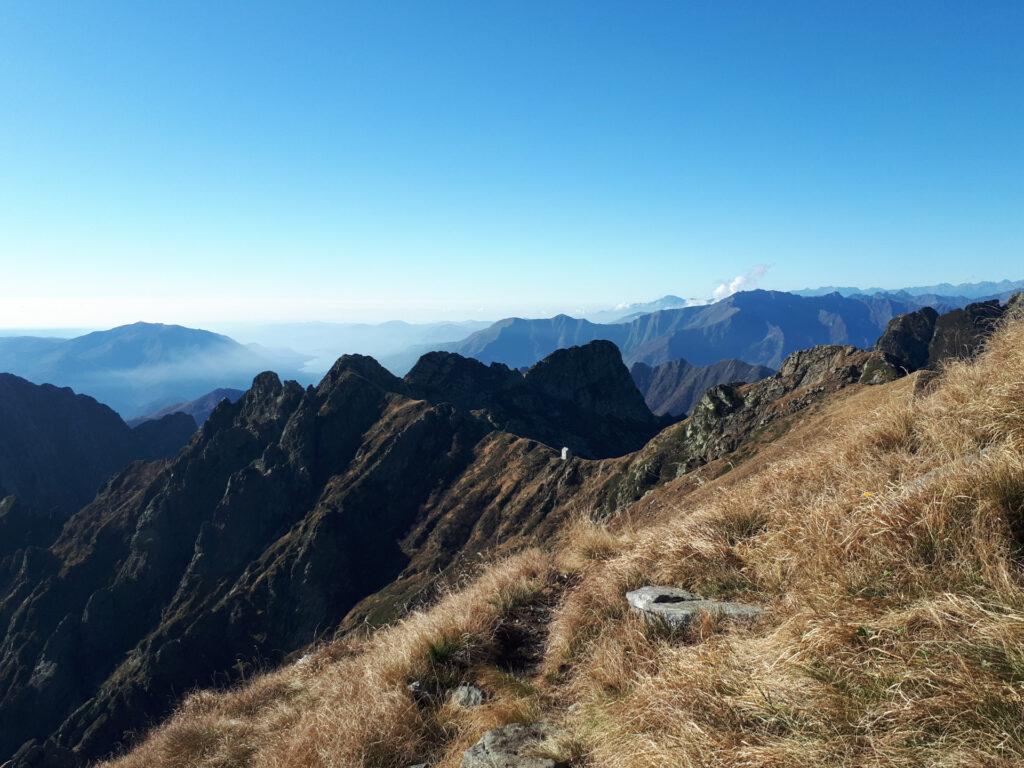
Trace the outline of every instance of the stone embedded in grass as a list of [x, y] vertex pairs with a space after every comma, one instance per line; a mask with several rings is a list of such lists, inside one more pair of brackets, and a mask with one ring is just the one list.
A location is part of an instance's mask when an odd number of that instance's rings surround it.
[[656, 586], [647, 586], [626, 593], [626, 598], [634, 612], [649, 620], [660, 621], [673, 629], [685, 629], [702, 613], [734, 620], [753, 621], [763, 614], [763, 609], [756, 605], [705, 598], [687, 591], [670, 587]]
[[548, 730], [544, 725], [538, 724], [530, 725], [512, 724], [489, 730], [479, 741], [464, 754], [461, 765], [462, 768], [558, 768], [563, 765], [550, 758], [537, 756], [538, 747], [550, 736]]
[[452, 691], [451, 698], [452, 703], [459, 707], [466, 708], [470, 708], [478, 706], [483, 703], [485, 696], [484, 692], [477, 686], [469, 684], [464, 684], [459, 686]]

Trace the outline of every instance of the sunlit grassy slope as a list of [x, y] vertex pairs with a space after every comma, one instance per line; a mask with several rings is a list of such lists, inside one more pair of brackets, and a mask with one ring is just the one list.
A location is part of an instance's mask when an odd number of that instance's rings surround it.
[[[112, 763], [119, 768], [359, 766], [458, 765], [462, 752], [489, 727], [514, 720], [552, 722], [562, 734], [548, 749], [581, 765], [638, 768], [653, 766], [1007, 766], [1024, 764], [1024, 596], [1021, 546], [1024, 539], [1024, 322], [1015, 319], [1000, 332], [977, 363], [950, 366], [931, 395], [914, 397], [912, 379], [846, 394], [743, 467], [705, 484], [672, 485], [647, 497], [647, 511], [601, 525], [580, 521], [548, 552], [529, 550], [488, 568], [477, 580], [390, 629], [320, 648], [298, 662], [225, 693], [196, 693], [134, 752]], [[671, 635], [628, 614], [623, 593], [642, 584], [675, 585], [708, 595], [740, 598], [766, 606], [765, 619], [751, 627], [728, 627], [710, 619], [685, 636]], [[491, 695], [482, 707], [461, 710], [434, 693], [473, 680]]]

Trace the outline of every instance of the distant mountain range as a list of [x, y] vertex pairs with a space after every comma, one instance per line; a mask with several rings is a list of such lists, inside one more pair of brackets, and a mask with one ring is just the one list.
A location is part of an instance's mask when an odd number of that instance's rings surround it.
[[195, 401], [218, 389], [242, 390], [257, 372], [269, 369], [307, 385], [318, 378], [340, 354], [371, 354], [396, 375], [406, 374], [427, 351], [451, 351], [489, 363], [502, 362], [513, 368], [527, 368], [555, 350], [598, 340], [616, 343], [627, 363], [654, 366], [682, 359], [699, 368], [730, 359], [773, 368], [792, 350], [821, 343], [846, 343], [869, 347], [892, 316], [928, 305], [943, 313], [966, 304], [979, 292], [1005, 299], [1022, 280], [957, 285], [943, 284], [869, 295], [852, 288], [820, 295], [826, 288], [793, 293], [770, 291], [741, 292], [719, 302], [706, 304], [670, 294], [653, 301], [628, 304], [580, 318], [563, 315], [539, 319], [509, 318], [493, 323], [478, 321], [426, 323], [301, 323], [236, 326], [236, 330], [249, 344], [218, 333], [172, 325], [137, 323], [65, 339], [46, 335], [0, 337], [0, 369], [39, 383], [67, 386], [102, 401], [133, 422], [175, 410], [186, 410], [201, 423], [210, 410]]
[[820, 296], [832, 293], [839, 293], [845, 296], [860, 295], [895, 295], [906, 294], [911, 296], [934, 299], [951, 300], [964, 299], [970, 301], [999, 298], [1003, 300], [1024, 288], [1024, 280], [1004, 280], [998, 281], [987, 281], [957, 284], [943, 283], [894, 289], [872, 288], [860, 288], [848, 286], [829, 286], [796, 290], [791, 293], [803, 296]]
[[149, 421], [158, 420], [170, 414], [181, 413], [187, 414], [193, 418], [197, 426], [202, 426], [216, 407], [223, 401], [235, 402], [244, 394], [244, 390], [228, 388], [218, 388], [192, 401], [177, 403], [164, 407], [150, 414], [128, 421], [129, 425], [134, 427]]
[[527, 367], [557, 349], [601, 339], [616, 343], [628, 365], [639, 362], [654, 366], [682, 358], [700, 367], [728, 359], [776, 368], [790, 352], [820, 344], [849, 344], [870, 348], [893, 316], [919, 308], [917, 302], [863, 296], [850, 298], [835, 294], [808, 298], [778, 291], [755, 290], [736, 294], [715, 304], [657, 311], [624, 323], [600, 324], [563, 315], [545, 319], [508, 318], [445, 348], [486, 363], [501, 362], [513, 367]]
[[653, 301], [623, 304], [611, 309], [583, 314], [584, 318], [593, 322], [602, 323], [612, 323], [628, 321], [645, 314], [670, 309], [677, 309], [692, 306], [698, 306], [708, 304], [711, 300], [691, 299], [686, 299], [673, 295], [667, 295]]
[[303, 376], [296, 368], [297, 356], [243, 345], [224, 335], [173, 325], [137, 323], [68, 339], [33, 337], [0, 337], [0, 371], [10, 372], [34, 382], [67, 386], [96, 398], [128, 418], [151, 413], [169, 404], [194, 398], [220, 387], [244, 388], [259, 371], [274, 368], [295, 379]]

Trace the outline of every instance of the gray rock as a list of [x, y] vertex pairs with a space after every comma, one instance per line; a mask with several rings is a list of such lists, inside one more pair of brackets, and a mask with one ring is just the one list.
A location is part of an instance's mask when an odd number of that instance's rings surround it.
[[934, 333], [930, 342], [927, 367], [937, 369], [946, 361], [957, 359], [971, 359], [981, 351], [1008, 307], [1001, 306], [998, 300], [971, 303], [964, 308], [953, 310], [939, 317], [935, 324]]
[[560, 764], [550, 758], [535, 756], [536, 749], [547, 737], [549, 731], [542, 725], [536, 724], [532, 725], [512, 724], [488, 731], [479, 741], [464, 754], [461, 764], [462, 768], [559, 768]]
[[930, 343], [934, 333], [938, 314], [932, 307], [925, 307], [917, 311], [897, 316], [891, 319], [883, 333], [876, 343], [876, 350], [884, 354], [900, 371], [901, 375], [913, 372], [925, 366], [928, 360]]
[[457, 706], [464, 708], [470, 708], [478, 706], [482, 704], [485, 698], [485, 694], [481, 689], [474, 685], [468, 684], [463, 684], [453, 690], [451, 696], [451, 701]]
[[672, 629], [683, 629], [689, 626], [697, 616], [703, 613], [722, 616], [728, 619], [747, 621], [753, 621], [763, 614], [763, 609], [755, 605], [710, 599], [676, 588], [656, 586], [646, 586], [626, 594], [627, 601], [635, 612], [649, 619], [662, 621]]

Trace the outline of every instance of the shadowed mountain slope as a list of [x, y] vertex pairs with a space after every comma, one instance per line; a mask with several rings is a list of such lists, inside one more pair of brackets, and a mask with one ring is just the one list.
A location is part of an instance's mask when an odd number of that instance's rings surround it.
[[613, 344], [596, 340], [584, 346], [558, 350], [525, 372], [514, 371], [501, 364], [484, 365], [476, 360], [445, 352], [427, 353], [405, 377], [411, 395], [431, 400], [449, 402], [462, 409], [484, 413], [491, 424], [504, 431], [538, 440], [554, 447], [567, 446], [580, 455], [592, 458], [607, 457], [638, 449], [667, 421], [656, 419], [645, 404]]
[[972, 358], [978, 353], [1001, 320], [1024, 304], [1024, 292], [1013, 295], [1004, 305], [997, 300], [973, 303], [940, 315], [928, 307], [891, 319], [875, 347], [875, 357], [865, 370], [866, 381], [870, 379], [874, 383], [895, 378], [906, 373], [924, 369], [935, 371], [955, 360]]
[[704, 392], [720, 384], [734, 382], [753, 382], [774, 374], [774, 370], [765, 366], [752, 365], [736, 360], [726, 360], [706, 366], [693, 366], [685, 360], [677, 360], [652, 367], [643, 363], [635, 363], [630, 370], [633, 379], [652, 412], [659, 415], [681, 416], [688, 413]]
[[[578, 482], [573, 463], [560, 461], [556, 448], [564, 444], [600, 455], [619, 455], [646, 442], [663, 424], [648, 411], [613, 346], [601, 343], [559, 353], [525, 374], [449, 355], [433, 357], [402, 381], [368, 357], [343, 356], [316, 387], [306, 389], [265, 372], [237, 402], [222, 401], [192, 441], [170, 462], [133, 465], [109, 482], [92, 503], [72, 518], [50, 548], [27, 547], [8, 556], [0, 576], [0, 720], [0, 755], [9, 756], [26, 740], [48, 738], [89, 758], [101, 756], [171, 706], [179, 692], [217, 680], [232, 680], [246, 664], [274, 662], [332, 630], [358, 601], [388, 585], [409, 566], [416, 552], [431, 553], [431, 567], [444, 567], [510, 533], [511, 518], [482, 533], [473, 525], [487, 509], [502, 509], [501, 485], [523, 486], [538, 526], [551, 507], [540, 501], [561, 485], [569, 496]], [[550, 437], [554, 448], [504, 430]], [[431, 539], [413, 550], [402, 545], [410, 536]]]
[[21, 504], [62, 521], [93, 498], [100, 485], [133, 460], [161, 458], [175, 454], [188, 440], [195, 428], [194, 420], [184, 414], [149, 423], [145, 429], [130, 429], [114, 411], [90, 397], [76, 394], [71, 389], [35, 384], [10, 374], [0, 374], [0, 497], [9, 494], [17, 496]]

